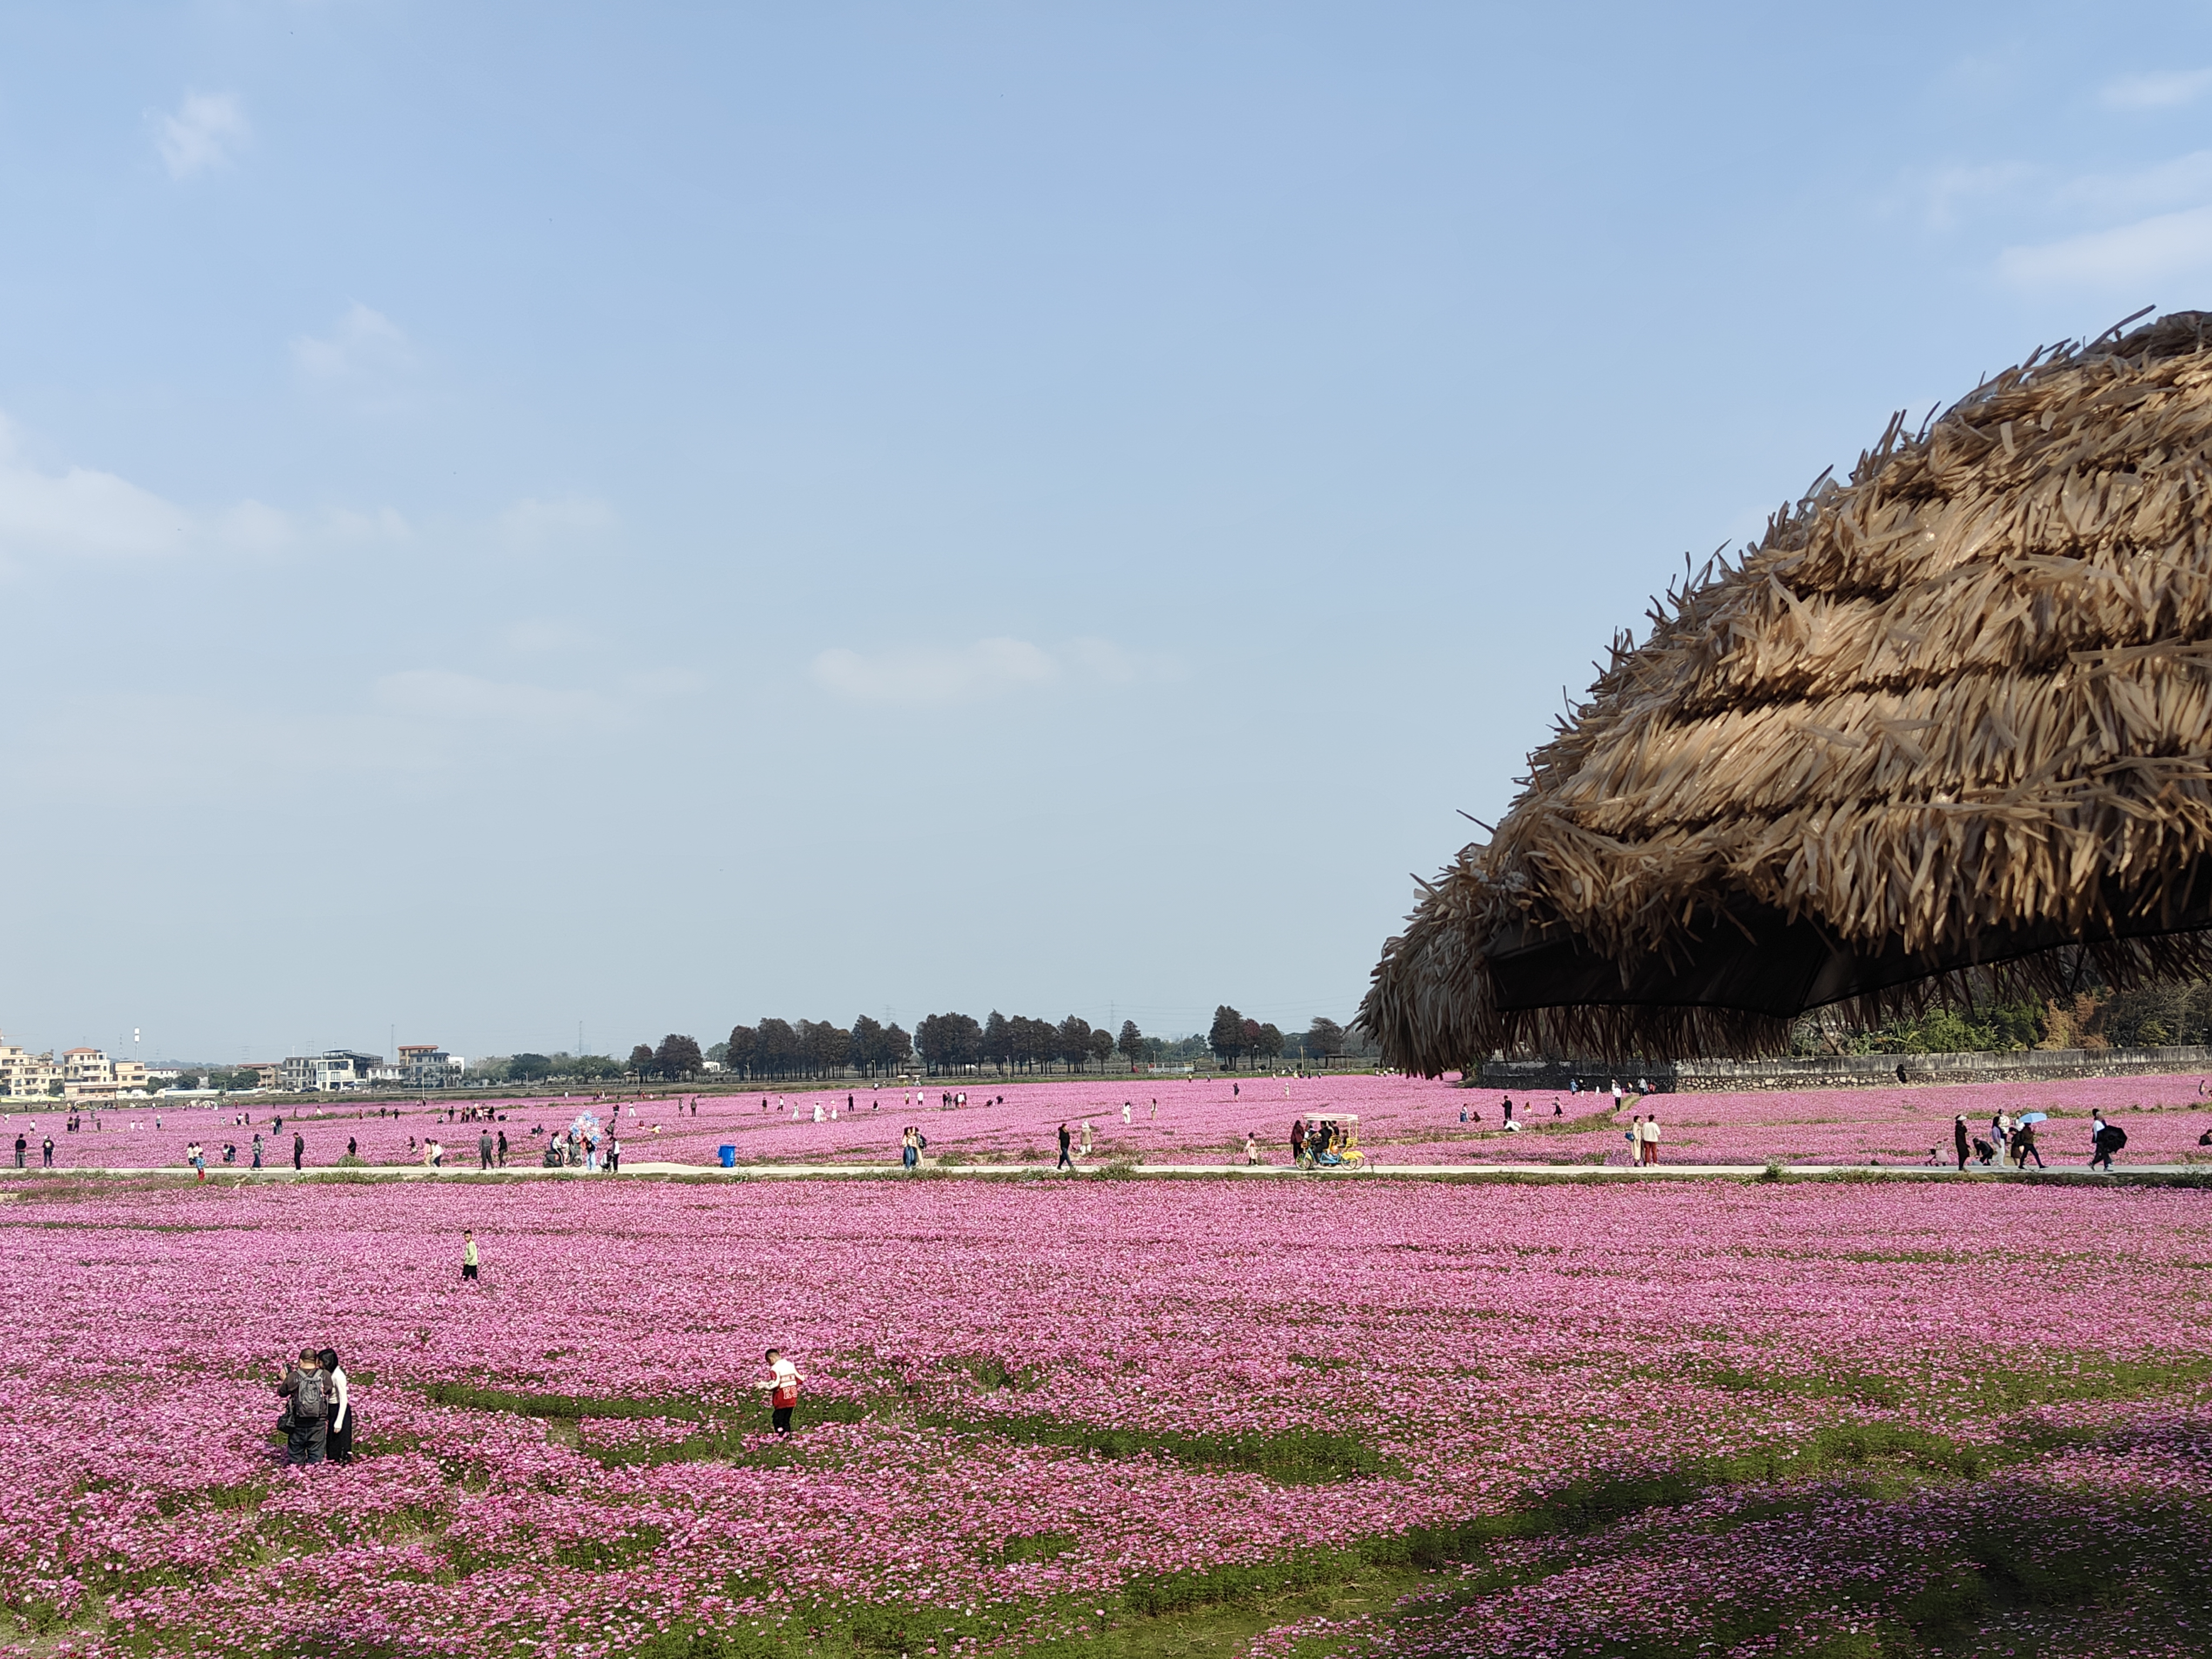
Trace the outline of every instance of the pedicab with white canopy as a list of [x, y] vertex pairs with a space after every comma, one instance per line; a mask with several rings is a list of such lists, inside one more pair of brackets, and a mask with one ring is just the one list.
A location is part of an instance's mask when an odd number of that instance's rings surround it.
[[[1363, 1167], [1366, 1162], [1358, 1145], [1358, 1115], [1352, 1113], [1333, 1113], [1318, 1120], [1334, 1127], [1328, 1148], [1321, 1152], [1308, 1152], [1313, 1167]], [[1310, 1137], [1307, 1143], [1309, 1149], [1314, 1145], [1314, 1137]]]

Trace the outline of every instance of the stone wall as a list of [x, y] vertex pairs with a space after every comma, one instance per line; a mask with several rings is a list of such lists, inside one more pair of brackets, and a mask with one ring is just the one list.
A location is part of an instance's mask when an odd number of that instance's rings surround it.
[[1616, 1080], [1632, 1091], [1639, 1079], [1648, 1080], [1656, 1092], [1728, 1091], [2033, 1080], [2193, 1073], [2212, 1076], [2212, 1047], [2179, 1046], [2142, 1049], [2073, 1049], [1901, 1055], [1879, 1054], [1747, 1060], [1690, 1060], [1658, 1065], [1641, 1061], [1550, 1060], [1493, 1060], [1480, 1066], [1474, 1086], [1506, 1091], [1566, 1091], [1571, 1079], [1585, 1091], [1605, 1091]]

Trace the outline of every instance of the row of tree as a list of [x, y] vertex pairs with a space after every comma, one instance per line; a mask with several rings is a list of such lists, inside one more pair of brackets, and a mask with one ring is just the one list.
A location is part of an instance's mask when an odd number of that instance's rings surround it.
[[[216, 1069], [205, 1073], [181, 1072], [173, 1086], [184, 1091], [210, 1089], [227, 1091], [252, 1090], [260, 1085], [261, 1074], [255, 1070], [241, 1068], [234, 1070]], [[52, 1090], [56, 1094], [62, 1091], [58, 1083]]]
[[471, 1067], [471, 1074], [489, 1080], [606, 1082], [625, 1078], [684, 1082], [702, 1074], [712, 1060], [724, 1074], [750, 1080], [889, 1076], [905, 1069], [917, 1055], [930, 1074], [951, 1074], [994, 1068], [1000, 1075], [1105, 1069], [1117, 1054], [1130, 1068], [1195, 1060], [1209, 1054], [1224, 1067], [1263, 1066], [1289, 1057], [1327, 1065], [1346, 1053], [1354, 1039], [1342, 1024], [1317, 1017], [1305, 1032], [1291, 1036], [1222, 1004], [1206, 1036], [1172, 1040], [1146, 1036], [1133, 1020], [1123, 1020], [1117, 1032], [1072, 1014], [1058, 1021], [992, 1012], [983, 1022], [959, 1012], [932, 1014], [912, 1033], [861, 1014], [847, 1028], [827, 1022], [769, 1018], [733, 1027], [726, 1039], [704, 1049], [690, 1035], [669, 1033], [656, 1045], [638, 1043], [623, 1061], [600, 1055], [520, 1054]]
[[1346, 1052], [1349, 1038], [1345, 1026], [1325, 1018], [1316, 1016], [1306, 1033], [1288, 1038], [1276, 1026], [1247, 1018], [1231, 1005], [1218, 1006], [1207, 1037], [1208, 1047], [1224, 1066], [1233, 1069], [1240, 1059], [1254, 1066], [1279, 1059], [1296, 1049], [1304, 1058], [1328, 1064]]
[[886, 1026], [863, 1014], [848, 1028], [801, 1019], [794, 1024], [779, 1018], [763, 1018], [757, 1026], [737, 1025], [709, 1056], [720, 1061], [726, 1071], [747, 1078], [842, 1077], [853, 1071], [866, 1078], [890, 1074], [907, 1064], [915, 1051], [912, 1036], [896, 1023]]

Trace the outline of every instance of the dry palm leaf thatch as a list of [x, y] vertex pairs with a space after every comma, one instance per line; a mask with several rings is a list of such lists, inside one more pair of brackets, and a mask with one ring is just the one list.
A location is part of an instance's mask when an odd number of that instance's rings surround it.
[[1389, 1063], [1434, 1074], [1498, 1051], [1652, 1055], [1773, 1051], [1803, 1010], [1837, 1004], [1865, 1021], [1992, 993], [2069, 992], [2091, 968], [2114, 985], [2212, 965], [2212, 314], [2188, 313], [2036, 356], [1987, 382], [1916, 435], [1896, 419], [1844, 485], [1828, 480], [1775, 516], [1758, 545], [1669, 591], [1642, 647], [1620, 639], [1589, 698], [1532, 757], [1528, 787], [1488, 841], [1465, 848], [1386, 946], [1360, 1017]]

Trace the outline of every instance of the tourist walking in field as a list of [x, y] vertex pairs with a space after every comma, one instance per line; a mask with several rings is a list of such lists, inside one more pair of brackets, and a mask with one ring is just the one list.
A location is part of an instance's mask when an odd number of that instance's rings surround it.
[[1641, 1134], [1643, 1151], [1643, 1163], [1648, 1166], [1656, 1166], [1659, 1161], [1660, 1124], [1656, 1114], [1645, 1115]]
[[1256, 1134], [1252, 1132], [1248, 1132], [1245, 1143], [1245, 1160], [1248, 1166], [1255, 1166], [1262, 1162]]
[[328, 1382], [328, 1425], [325, 1447], [326, 1461], [343, 1465], [350, 1461], [354, 1432], [354, 1419], [350, 1409], [349, 1381], [340, 1364], [337, 1352], [325, 1346], [317, 1357]]
[[619, 1139], [610, 1131], [607, 1140], [608, 1170], [611, 1172], [618, 1173], [621, 1153]]
[[767, 1395], [770, 1405], [773, 1431], [782, 1436], [791, 1433], [793, 1413], [799, 1399], [803, 1377], [793, 1363], [782, 1357], [779, 1350], [769, 1347], [764, 1355], [769, 1375], [757, 1384]]
[[1634, 1115], [1623, 1133], [1631, 1166], [1640, 1165], [1642, 1158], [1641, 1114]]
[[915, 1130], [909, 1125], [902, 1130], [901, 1153], [902, 1168], [910, 1171], [916, 1167], [919, 1157]]
[[304, 1156], [304, 1141], [302, 1134], [295, 1129], [294, 1136], [292, 1157], [295, 1173], [302, 1169]]
[[1960, 1114], [1954, 1116], [1954, 1149], [1958, 1169], [1961, 1173], [1966, 1170], [1970, 1152], [1970, 1135], [1966, 1118]]
[[1303, 1167], [1304, 1161], [1306, 1133], [1304, 1118], [1300, 1116], [1293, 1120], [1290, 1133], [1290, 1147], [1294, 1166]]
[[495, 1154], [496, 1167], [501, 1169], [505, 1167], [508, 1149], [507, 1138], [505, 1132], [502, 1128], [498, 1133]]
[[1992, 1114], [1990, 1127], [1989, 1139], [1996, 1152], [1998, 1165], [2002, 1168], [2008, 1162], [2006, 1154], [2009, 1143], [2009, 1122], [2005, 1114], [2000, 1110]]
[[2111, 1172], [2112, 1155], [2125, 1146], [2126, 1139], [2124, 1129], [2106, 1121], [2100, 1112], [2093, 1116], [2093, 1155], [2088, 1167], [2094, 1169], [2101, 1165], [2107, 1172]]
[[2013, 1161], [2015, 1168], [2025, 1170], [2030, 1158], [2033, 1159], [2039, 1169], [2045, 1167], [2037, 1147], [2034, 1124], [2023, 1119], [2016, 1123], [2012, 1147]]
[[252, 1169], [258, 1170], [264, 1167], [264, 1150], [262, 1135], [258, 1131], [252, 1139]]
[[1059, 1127], [1057, 1133], [1059, 1156], [1055, 1168], [1073, 1170], [1073, 1165], [1070, 1157], [1071, 1134], [1066, 1123], [1063, 1121]]
[[473, 1238], [472, 1230], [465, 1230], [462, 1255], [461, 1276], [464, 1282], [478, 1281], [480, 1260], [477, 1246]]
[[480, 1132], [478, 1145], [481, 1170], [490, 1170], [493, 1166], [494, 1145], [490, 1131], [486, 1129]]
[[327, 1437], [327, 1382], [319, 1367], [318, 1353], [312, 1348], [303, 1348], [294, 1365], [281, 1368], [276, 1392], [286, 1401], [280, 1425], [287, 1435], [287, 1459], [295, 1465], [308, 1466], [325, 1461]]
[[43, 1167], [50, 1170], [53, 1167], [54, 1144], [50, 1133], [43, 1140]]

